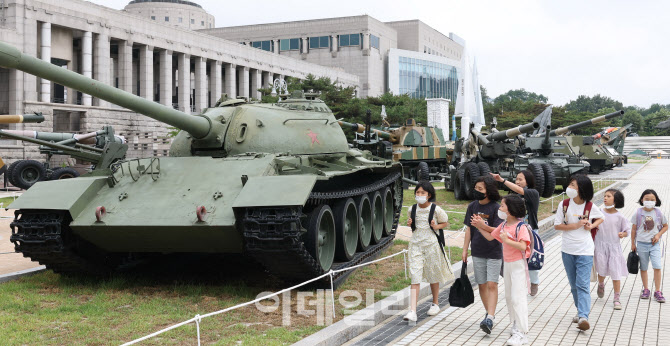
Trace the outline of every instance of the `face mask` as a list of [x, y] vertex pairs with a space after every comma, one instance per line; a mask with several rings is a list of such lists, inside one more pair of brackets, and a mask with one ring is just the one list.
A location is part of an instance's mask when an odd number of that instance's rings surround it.
[[428, 198], [426, 197], [428, 196], [415, 196], [415, 200], [416, 200], [418, 204], [422, 204], [426, 203]]
[[572, 199], [578, 196], [578, 191], [572, 188], [570, 188], [568, 187], [565, 192], [568, 197]]
[[643, 201], [643, 204], [645, 208], [649, 209], [653, 209], [655, 207], [656, 203], [656, 201]]
[[500, 210], [498, 210], [497, 213], [498, 217], [503, 220], [506, 220], [507, 218], [507, 213], [503, 212]]
[[604, 208], [607, 209], [611, 209], [615, 207], [614, 205], [608, 205], [610, 206], [605, 205]]
[[482, 200], [486, 198], [486, 194], [479, 191], [475, 190], [473, 196], [475, 200]]

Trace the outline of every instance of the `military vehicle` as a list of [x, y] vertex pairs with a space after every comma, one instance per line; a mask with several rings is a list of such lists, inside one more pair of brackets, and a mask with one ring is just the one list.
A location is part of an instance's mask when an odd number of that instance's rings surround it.
[[[67, 179], [77, 177], [81, 174], [72, 167], [61, 167], [51, 168], [50, 162], [53, 155], [71, 155], [75, 156], [82, 151], [88, 151], [101, 152], [108, 142], [125, 143], [125, 138], [115, 135], [112, 127], [106, 126], [102, 130], [85, 134], [59, 133], [13, 130], [6, 130], [0, 131], [0, 137], [5, 137], [40, 144], [39, 152], [48, 156], [44, 163], [34, 160], [18, 160], [10, 165], [8, 177], [10, 183], [15, 186], [26, 190], [39, 181]], [[54, 144], [70, 148], [66, 152], [60, 147], [53, 147]], [[72, 149], [83, 149], [73, 151]], [[94, 154], [94, 158], [99, 157]], [[125, 149], [122, 154], [125, 155]]]
[[[0, 115], [0, 124], [6, 124], [29, 123], [40, 123], [44, 121], [44, 116], [40, 113], [33, 113], [35, 114], [17, 115]], [[4, 174], [4, 186], [7, 187], [7, 182], [11, 182], [10, 172], [9, 168], [13, 165], [7, 165], [0, 157], [0, 174]]]
[[[246, 254], [263, 264], [272, 273], [286, 280], [304, 280], [369, 260], [392, 243], [402, 205], [401, 165], [349, 147], [345, 134], [324, 102], [298, 91], [273, 104], [250, 103], [245, 100], [222, 99], [199, 115], [189, 115], [123, 91], [24, 54], [7, 44], [0, 43], [0, 66], [20, 70], [91, 95], [153, 118], [181, 130], [174, 139], [168, 157], [121, 159], [102, 162], [91, 172], [76, 179], [39, 182], [10, 205], [15, 211], [11, 239], [17, 251], [59, 273], [97, 273], [115, 267], [127, 259], [162, 253], [221, 253]], [[337, 284], [350, 272], [333, 273]], [[123, 144], [106, 143], [104, 151]]]
[[[338, 121], [342, 128], [356, 133], [355, 146], [360, 149], [369, 150], [375, 155], [402, 163], [404, 177], [411, 180], [419, 181], [421, 175], [428, 175], [434, 180], [441, 180], [441, 175], [447, 172], [448, 155], [453, 149], [449, 142], [445, 140], [441, 128], [419, 126], [413, 118], [408, 118], [403, 126], [397, 127], [387, 127], [380, 129], [371, 128], [369, 119], [366, 119], [366, 124], [350, 123], [343, 121]], [[428, 165], [427, 172], [424, 165], [420, 165], [421, 161]]]
[[629, 130], [632, 128], [633, 124], [628, 124], [622, 127], [612, 127], [604, 129], [602, 132], [595, 135], [593, 139], [599, 140], [604, 145], [612, 148], [618, 155], [615, 161], [618, 166], [623, 164], [627, 164], [627, 157], [624, 153], [624, 146], [626, 137], [630, 134]]

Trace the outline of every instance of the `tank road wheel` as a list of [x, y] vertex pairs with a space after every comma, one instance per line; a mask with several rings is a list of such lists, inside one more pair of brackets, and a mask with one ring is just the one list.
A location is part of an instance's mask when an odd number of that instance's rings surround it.
[[316, 260], [324, 271], [328, 271], [332, 266], [335, 254], [336, 242], [335, 222], [332, 210], [329, 206], [324, 204], [317, 207], [312, 213], [310, 217], [307, 235], [306, 247], [310, 253]]
[[528, 166], [528, 170], [532, 173], [535, 179], [535, 186], [540, 196], [544, 195], [545, 186], [545, 182], [544, 178], [545, 174], [543, 170], [541, 165], [537, 163], [530, 163]]
[[371, 239], [373, 226], [372, 206], [369, 198], [366, 193], [358, 198], [356, 203], [358, 211], [359, 219], [359, 228], [358, 247], [358, 251], [365, 251], [369, 247]]
[[395, 208], [394, 205], [394, 199], [391, 187], [386, 187], [383, 191], [383, 198], [384, 204], [383, 202], [384, 210], [383, 214], [384, 226], [384, 231], [383, 235], [386, 236], [391, 235], [394, 221]]
[[484, 162], [481, 162], [477, 163], [479, 169], [480, 175], [481, 176], [488, 176], [491, 172], [491, 170], [488, 164]]
[[384, 207], [381, 193], [378, 191], [374, 191], [376, 192], [371, 193], [372, 215], [373, 216], [372, 239], [372, 243], [376, 244], [379, 243], [382, 237], [384, 226]]
[[74, 178], [79, 177], [80, 174], [74, 169], [69, 167], [65, 167], [61, 168], [57, 168], [53, 170], [49, 180], [57, 180]]
[[347, 198], [349, 199], [339, 201], [333, 209], [335, 218], [336, 240], [336, 259], [339, 261], [348, 261], [352, 259], [356, 252], [359, 236], [359, 218], [356, 204], [352, 198]]
[[46, 176], [46, 170], [43, 164], [37, 161], [33, 160], [23, 160], [19, 161], [12, 171], [12, 176], [15, 183], [17, 183], [13, 185], [22, 189], [28, 189], [37, 182], [45, 180]]
[[14, 186], [16, 186], [16, 183], [13, 178], [13, 174], [12, 173], [17, 164], [23, 160], [18, 160], [20, 161], [16, 161], [9, 165], [9, 166], [6, 172], [7, 180]]
[[416, 175], [417, 181], [430, 181], [430, 169], [427, 163], [422, 161], [423, 162], [419, 162], [419, 163], [416, 170]]
[[454, 195], [457, 200], [463, 200], [467, 199], [467, 196], [465, 190], [465, 171], [463, 167], [460, 167], [457, 171], [455, 176], [454, 183]]
[[556, 182], [555, 173], [551, 165], [547, 163], [543, 163], [541, 166], [544, 172], [544, 192], [541, 197], [547, 198], [551, 197], [554, 193], [556, 186]]
[[466, 163], [465, 169], [464, 188], [468, 199], [473, 200], [474, 198], [474, 188], [476, 181], [480, 177], [480, 173], [478, 165], [474, 163]]

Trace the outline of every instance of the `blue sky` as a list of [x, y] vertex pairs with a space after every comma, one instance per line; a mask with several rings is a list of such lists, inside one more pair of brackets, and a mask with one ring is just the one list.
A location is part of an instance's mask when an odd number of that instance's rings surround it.
[[[670, 69], [667, 62], [670, 58], [670, 26], [665, 22], [670, 13], [670, 1], [646, 1], [592, 0], [588, 1], [472, 0], [413, 1], [381, 0], [353, 1], [349, 0], [327, 1], [262, 0], [248, 1], [194, 0], [216, 17], [216, 26], [228, 26], [368, 14], [382, 21], [419, 19], [445, 34], [453, 32], [466, 40], [470, 53], [476, 55], [481, 83], [493, 97], [512, 89], [523, 88], [546, 95], [551, 103], [561, 105], [582, 94], [591, 95], [600, 94], [614, 98], [628, 105], [648, 106], [653, 103], [670, 104]], [[92, 2], [121, 10], [129, 0], [93, 0]]]

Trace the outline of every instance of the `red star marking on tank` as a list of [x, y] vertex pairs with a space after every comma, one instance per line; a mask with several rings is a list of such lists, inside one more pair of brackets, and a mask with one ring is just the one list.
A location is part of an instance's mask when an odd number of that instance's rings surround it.
[[321, 144], [320, 143], [317, 138], [317, 134], [312, 132], [311, 129], [307, 135], [311, 138], [312, 142], [311, 141], [312, 146], [316, 141], [317, 144]]

